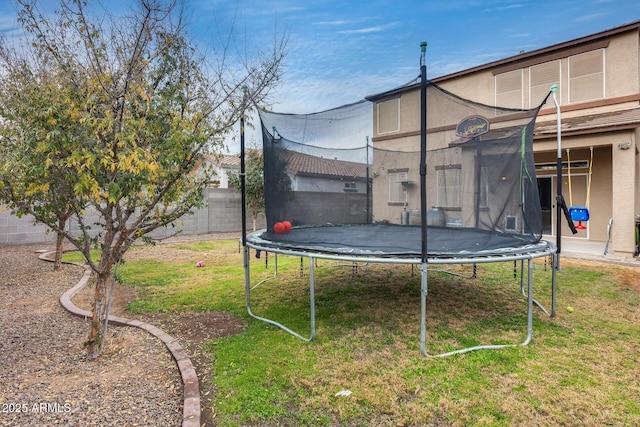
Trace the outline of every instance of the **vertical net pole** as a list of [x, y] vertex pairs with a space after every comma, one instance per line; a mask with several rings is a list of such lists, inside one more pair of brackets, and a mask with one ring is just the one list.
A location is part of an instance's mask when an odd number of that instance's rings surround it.
[[242, 226], [241, 224], [242, 236], [242, 245], [246, 247], [246, 187], [245, 173], [246, 169], [245, 160], [245, 115], [247, 92], [247, 88], [244, 86], [243, 102], [240, 120], [240, 175], [241, 197], [241, 218]]
[[420, 144], [421, 146], [420, 161], [420, 179], [421, 219], [421, 239], [422, 243], [421, 250], [422, 263], [425, 264], [427, 261], [427, 205], [426, 174], [426, 142], [427, 120], [427, 105], [426, 101], [427, 89], [426, 64], [426, 51], [427, 43], [423, 41], [420, 45], [421, 49], [421, 128]]
[[371, 189], [370, 178], [370, 174], [369, 151], [369, 135], [366, 138], [366, 223], [371, 225], [372, 221]]
[[427, 124], [426, 115], [426, 92], [427, 88], [426, 71], [426, 41], [420, 44], [421, 50], [421, 56], [420, 60], [421, 64], [421, 90], [420, 94], [421, 100], [421, 108], [420, 112], [421, 116], [421, 138], [420, 143], [421, 147], [420, 162], [420, 184], [421, 218], [421, 259], [422, 263], [421, 267], [421, 312], [420, 345], [422, 354], [428, 356], [426, 349], [426, 309], [428, 288], [427, 275], [427, 213], [426, 209], [427, 205], [426, 198], [426, 128]]
[[243, 86], [243, 92], [244, 90], [242, 109], [240, 117], [240, 176], [241, 198], [241, 229], [242, 234], [241, 238], [243, 249], [243, 264], [245, 279], [246, 307], [249, 313], [251, 313], [251, 297], [250, 274], [250, 264], [249, 248], [246, 243], [246, 184], [245, 173], [246, 169], [245, 158], [245, 114], [247, 94], [247, 88]]
[[[560, 107], [556, 97], [557, 85], [554, 84], [551, 88], [553, 98], [556, 109], [557, 117], [557, 163], [556, 167], [557, 173], [557, 200], [562, 194], [562, 158], [561, 135], [561, 116]], [[559, 199], [556, 203], [556, 243], [558, 256], [556, 262], [556, 268], [560, 268], [560, 259], [559, 255], [561, 252], [561, 208], [559, 205]]]

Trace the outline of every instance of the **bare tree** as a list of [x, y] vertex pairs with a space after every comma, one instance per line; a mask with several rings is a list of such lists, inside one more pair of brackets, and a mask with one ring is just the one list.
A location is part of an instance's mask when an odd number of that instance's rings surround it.
[[[203, 203], [202, 187], [211, 179], [210, 171], [195, 173], [204, 153], [220, 151], [225, 136], [245, 111], [245, 98], [260, 105], [279, 80], [286, 49], [287, 36], [276, 37], [273, 45], [253, 59], [231, 60], [231, 45], [221, 45], [213, 62], [204, 58], [188, 39], [181, 5], [174, 1], [140, 0], [128, 16], [112, 16], [105, 10], [94, 11], [84, 0], [60, 0], [59, 9], [51, 19], [40, 12], [36, 0], [19, 0], [19, 19], [30, 36], [30, 44], [23, 49], [11, 48], [4, 40], [0, 49], [0, 113], [5, 125], [0, 127], [0, 196], [15, 212], [32, 215], [81, 251], [96, 276], [92, 323], [88, 341], [89, 358], [97, 358], [101, 354], [108, 307], [108, 285], [113, 271], [131, 245], [158, 228], [168, 226]], [[70, 212], [80, 231], [72, 234], [65, 226], [59, 214]], [[93, 222], [88, 220], [87, 210], [93, 210], [100, 220]]]

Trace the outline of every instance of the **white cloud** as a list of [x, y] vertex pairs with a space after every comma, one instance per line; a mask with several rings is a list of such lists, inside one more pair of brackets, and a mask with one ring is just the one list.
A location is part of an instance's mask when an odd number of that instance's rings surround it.
[[585, 22], [590, 22], [595, 21], [600, 19], [605, 15], [602, 13], [593, 13], [589, 14], [583, 15], [577, 17], [572, 21], [575, 22], [582, 23]]
[[374, 33], [384, 31], [390, 29], [395, 28], [401, 23], [397, 22], [393, 22], [388, 24], [368, 27], [364, 28], [348, 30], [343, 30], [336, 32], [339, 34], [349, 35], [354, 34], [363, 34]]
[[312, 23], [312, 25], [325, 26], [336, 26], [352, 24], [355, 21], [347, 20], [335, 20], [333, 21], [324, 21]]

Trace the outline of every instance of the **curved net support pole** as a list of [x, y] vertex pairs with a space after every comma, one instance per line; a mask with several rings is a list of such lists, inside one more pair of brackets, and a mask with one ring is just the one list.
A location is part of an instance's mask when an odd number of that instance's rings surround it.
[[424, 356], [429, 357], [445, 357], [457, 354], [462, 354], [477, 350], [492, 349], [499, 349], [507, 347], [525, 346], [529, 344], [532, 338], [533, 332], [533, 309], [534, 301], [532, 297], [533, 291], [533, 257], [528, 257], [528, 271], [527, 290], [526, 294], [527, 298], [527, 334], [525, 340], [519, 344], [481, 345], [464, 348], [437, 354], [430, 354], [426, 348], [426, 311], [427, 293], [428, 287], [426, 269], [426, 264], [423, 264], [422, 277], [421, 308], [421, 331], [420, 335], [421, 343], [421, 351]]
[[244, 246], [244, 253], [245, 284], [246, 298], [246, 307], [249, 315], [256, 319], [277, 327], [302, 340], [310, 343], [315, 337], [316, 333], [315, 310], [315, 283], [314, 260], [313, 256], [309, 256], [309, 275], [310, 297], [310, 326], [311, 332], [308, 338], [302, 335], [282, 324], [276, 321], [266, 318], [254, 314], [251, 308], [251, 290], [265, 282], [263, 281], [253, 287], [251, 286], [249, 254], [250, 250], [249, 246]]

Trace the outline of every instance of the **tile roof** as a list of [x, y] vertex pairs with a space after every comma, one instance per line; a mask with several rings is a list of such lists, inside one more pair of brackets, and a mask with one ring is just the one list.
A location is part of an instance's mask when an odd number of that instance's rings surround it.
[[[360, 178], [364, 179], [366, 176], [366, 165], [361, 163], [339, 160], [308, 155], [288, 150], [285, 150], [284, 156], [287, 162], [287, 170], [292, 173], [299, 175], [310, 175], [327, 177], [356, 178]], [[220, 155], [206, 154], [205, 157], [207, 161], [229, 168], [238, 168], [240, 164], [240, 154], [228, 154]]]
[[[208, 162], [216, 164], [220, 166], [220, 167], [239, 168], [240, 164], [240, 156], [239, 152], [234, 154], [205, 154], [204, 157]], [[247, 153], [252, 150], [255, 150], [254, 149], [247, 150]], [[257, 151], [262, 151], [261, 149]]]
[[[640, 126], [640, 108], [634, 108], [632, 109], [596, 114], [592, 114], [571, 118], [562, 118], [562, 131], [565, 134], [578, 133], [587, 133], [614, 128], [620, 129], [625, 128], [634, 128]], [[556, 134], [556, 129], [557, 123], [554, 117], [554, 120], [541, 122], [536, 123], [535, 134], [541, 136], [551, 134]]]
[[310, 175], [332, 177], [366, 178], [366, 164], [313, 156], [292, 151], [287, 150], [285, 156], [288, 164], [286, 169], [298, 175]]

